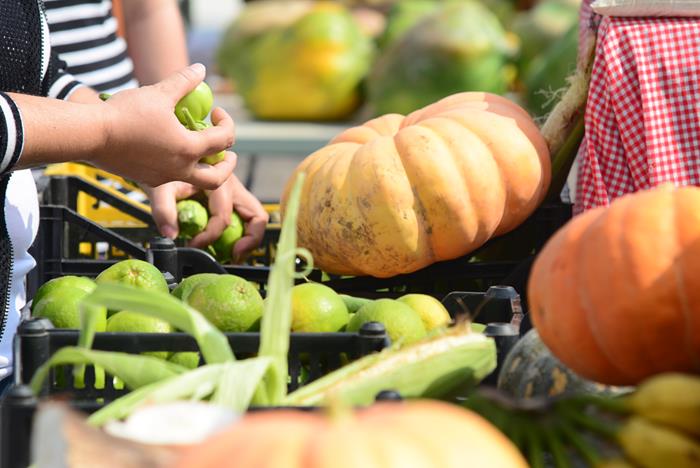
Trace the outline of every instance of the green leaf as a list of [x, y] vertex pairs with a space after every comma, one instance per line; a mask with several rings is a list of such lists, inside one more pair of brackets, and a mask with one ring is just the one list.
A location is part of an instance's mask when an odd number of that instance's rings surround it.
[[[274, 265], [270, 272], [267, 288], [268, 293], [261, 322], [261, 340], [258, 354], [262, 357], [268, 357], [271, 361], [271, 367], [267, 375], [265, 390], [258, 393], [255, 397], [270, 405], [279, 405], [285, 397], [287, 391], [289, 338], [291, 326], [291, 296], [295, 278], [296, 240], [296, 228], [301, 192], [305, 177], [305, 173], [300, 173], [297, 177], [288, 202], [282, 227], [276, 255]], [[306, 253], [308, 262], [310, 268], [312, 262], [310, 254]]]
[[218, 405], [229, 407], [239, 412], [245, 411], [250, 404], [257, 389], [261, 385], [266, 374], [271, 367], [272, 362], [269, 358], [259, 357], [248, 359], [227, 365], [223, 370], [219, 380], [217, 388], [210, 402]]
[[256, 390], [262, 386], [264, 376], [271, 364], [270, 359], [257, 357], [235, 362], [206, 365], [137, 389], [106, 406], [92, 415], [88, 420], [91, 425], [100, 426], [112, 420], [125, 418], [143, 404], [165, 403], [181, 400], [204, 400], [211, 397], [211, 403], [226, 406], [242, 414], [248, 407]]
[[225, 335], [211, 324], [200, 312], [168, 294], [157, 291], [145, 290], [126, 285], [109, 283], [99, 285], [92, 293], [85, 297], [81, 303], [82, 325], [79, 346], [91, 347], [94, 337], [94, 326], [95, 316], [100, 309], [105, 307], [109, 309], [120, 310], [127, 310], [159, 319], [168, 322], [174, 327], [184, 331], [193, 336], [197, 342], [205, 362], [211, 364], [235, 361], [235, 357]]
[[170, 378], [183, 372], [188, 369], [178, 365], [155, 357], [139, 355], [131, 355], [126, 353], [89, 350], [77, 347], [66, 347], [59, 350], [35, 372], [30, 384], [35, 393], [39, 392], [44, 381], [47, 377], [51, 367], [59, 365], [91, 364], [99, 366], [111, 374], [123, 380], [129, 388], [136, 389], [164, 379]]

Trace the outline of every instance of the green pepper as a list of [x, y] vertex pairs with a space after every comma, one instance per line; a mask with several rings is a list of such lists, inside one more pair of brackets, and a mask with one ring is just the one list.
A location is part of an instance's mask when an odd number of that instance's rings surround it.
[[195, 121], [202, 121], [209, 113], [213, 104], [213, 95], [211, 90], [205, 82], [201, 82], [196, 88], [181, 99], [175, 106], [175, 114], [180, 122], [184, 125], [187, 125], [187, 119], [183, 110], [187, 110]]

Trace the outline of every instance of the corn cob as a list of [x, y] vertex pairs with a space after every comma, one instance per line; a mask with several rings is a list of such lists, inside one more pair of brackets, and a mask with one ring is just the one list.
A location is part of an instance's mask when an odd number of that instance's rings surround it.
[[385, 389], [399, 392], [403, 398], [424, 397], [441, 397], [463, 386], [474, 384], [489, 374], [496, 367], [496, 348], [493, 340], [471, 331], [468, 323], [462, 323], [442, 335], [400, 348], [388, 348], [379, 353], [368, 355], [301, 388], [287, 396], [284, 404], [304, 406], [325, 404], [332, 399], [351, 405], [371, 404], [378, 393]]

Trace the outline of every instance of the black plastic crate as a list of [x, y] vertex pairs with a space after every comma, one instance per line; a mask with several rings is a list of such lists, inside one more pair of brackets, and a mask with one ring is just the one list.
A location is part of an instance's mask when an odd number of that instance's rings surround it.
[[[367, 324], [357, 333], [292, 333], [290, 338], [289, 361], [289, 390], [295, 390], [304, 381], [311, 381], [341, 366], [344, 358], [352, 360], [384, 348], [390, 344], [382, 324]], [[78, 345], [79, 330], [55, 329], [47, 319], [31, 318], [22, 322], [18, 328], [15, 340], [15, 371], [21, 383], [29, 383], [36, 370], [62, 347]], [[199, 350], [193, 337], [183, 333], [96, 333], [92, 350], [127, 352], [133, 354], [152, 351], [180, 352]], [[85, 378], [85, 388], [74, 388], [72, 378], [58, 379], [59, 371], [52, 371], [43, 388], [41, 395], [52, 395], [68, 392], [76, 399], [85, 400], [100, 398], [110, 401], [126, 393], [126, 389], [114, 389], [111, 378], [107, 378], [103, 389], [95, 388], [94, 373], [89, 365]], [[243, 333], [225, 333], [236, 357], [241, 358], [255, 354], [259, 346], [260, 334], [256, 332]], [[65, 377], [70, 377], [70, 366], [61, 366]], [[302, 377], [302, 366], [309, 373]]]
[[[128, 257], [150, 261], [162, 271], [170, 274], [172, 283], [196, 273], [228, 273], [238, 275], [258, 284], [263, 294], [271, 267], [262, 265], [222, 265], [204, 250], [177, 246], [170, 239], [156, 238], [142, 244], [131, 240], [111, 230], [105, 229], [67, 207], [45, 205], [40, 208], [41, 220], [39, 234], [30, 252], [37, 260], [37, 266], [28, 276], [28, 296], [30, 297], [39, 286], [50, 279], [66, 275], [75, 275], [93, 277], [114, 263]], [[318, 270], [313, 270], [307, 278], [312, 281], [322, 282], [339, 292], [365, 297], [395, 297], [410, 292], [420, 292], [440, 298], [452, 291], [484, 291], [494, 285], [510, 285], [522, 292], [527, 281], [532, 254], [515, 260], [473, 262], [471, 256], [434, 264], [416, 272], [389, 278], [327, 276]], [[561, 207], [549, 209], [544, 207], [541, 216], [533, 218], [522, 228], [543, 230], [550, 234], [563, 223], [569, 210]], [[74, 254], [80, 242], [94, 244], [101, 242], [107, 244], [109, 252], [121, 252], [117, 257], [89, 258]], [[493, 241], [506, 242], [512, 234], [514, 242], [517, 237], [515, 232]], [[475, 253], [484, 252], [492, 242]], [[277, 236], [270, 233], [267, 243]], [[545, 234], [536, 237], [545, 241]], [[271, 245], [266, 251], [273, 252]]]
[[[391, 343], [381, 323], [367, 323], [356, 333], [341, 332], [335, 333], [290, 333], [289, 362], [289, 390], [294, 390], [301, 384], [312, 381], [333, 370], [341, 367], [343, 363], [382, 349]], [[452, 317], [464, 314], [474, 317], [475, 322], [486, 324], [489, 329], [487, 335], [494, 337], [499, 347], [499, 356], [507, 350], [518, 337], [518, 330], [522, 315], [518, 293], [511, 287], [492, 287], [486, 293], [468, 292], [451, 292], [442, 301]], [[14, 342], [15, 383], [29, 383], [36, 370], [62, 347], [78, 345], [79, 330], [54, 328], [49, 320], [42, 318], [32, 318], [26, 306]], [[92, 348], [97, 350], [126, 352], [134, 354], [157, 351], [170, 352], [198, 351], [197, 342], [186, 333], [96, 333]], [[113, 388], [111, 379], [106, 379], [105, 388], [94, 388], [94, 373], [90, 366], [86, 372], [84, 388], [73, 388], [69, 366], [62, 366], [52, 370], [41, 392], [43, 396], [66, 392], [81, 400], [101, 398], [109, 401], [126, 393], [126, 390]], [[244, 358], [257, 352], [261, 335], [257, 332], [240, 333], [226, 333], [231, 349], [238, 358]]]
[[[77, 344], [78, 331], [54, 329], [47, 319], [26, 319], [20, 325], [15, 342], [15, 384], [0, 402], [0, 468], [26, 467], [29, 460], [29, 449], [33, 416], [42, 397], [56, 397], [68, 402], [73, 408], [89, 413], [96, 411], [108, 402], [125, 393], [124, 389], [115, 389], [110, 378], [106, 376], [104, 389], [94, 389], [94, 370], [88, 365], [85, 376], [85, 388], [73, 389], [70, 366], [63, 366], [64, 386], [59, 384], [57, 371], [52, 371], [39, 397], [34, 396], [26, 385], [36, 371], [57, 349]], [[308, 382], [342, 365], [341, 354], [353, 359], [382, 349], [390, 343], [381, 324], [367, 324], [357, 333], [291, 334], [289, 359], [290, 389], [297, 387], [303, 361], [309, 368]], [[485, 334], [494, 338], [497, 348], [497, 369], [482, 382], [486, 385], [493, 385], [505, 356], [518, 338], [518, 328], [522, 318], [519, 296], [513, 288], [505, 286], [491, 287], [487, 292], [453, 292], [444, 297], [442, 302], [453, 317], [463, 313], [477, 314], [474, 321], [487, 324]], [[197, 347], [195, 340], [184, 333], [163, 334], [135, 333], [97, 333], [93, 349], [138, 353], [146, 351], [196, 351]], [[226, 334], [238, 358], [256, 352], [259, 344], [259, 334], [255, 333]], [[378, 395], [378, 399], [396, 399], [397, 393], [389, 391]]]

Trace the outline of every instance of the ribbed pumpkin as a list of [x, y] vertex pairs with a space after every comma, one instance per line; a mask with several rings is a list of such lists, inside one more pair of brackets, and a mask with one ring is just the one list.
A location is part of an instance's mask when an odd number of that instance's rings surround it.
[[614, 385], [632, 385], [653, 374], [671, 371], [700, 372], [700, 189], [691, 187], [677, 189], [667, 185], [617, 199], [607, 208], [596, 208], [576, 217], [552, 237], [534, 263], [528, 288], [528, 297], [533, 321], [543, 341], [557, 357], [579, 375], [598, 382]]
[[441, 402], [417, 401], [401, 403], [381, 403], [359, 412], [356, 416], [344, 415], [336, 420], [325, 415], [289, 410], [250, 414], [237, 424], [187, 453], [178, 466], [184, 468], [354, 468], [362, 467], [385, 468], [454, 468], [473, 467], [508, 468], [527, 467], [526, 463], [514, 445], [488, 422], [472, 412]]
[[[306, 158], [296, 169], [289, 180], [293, 181], [300, 170], [307, 173], [298, 220], [298, 243], [310, 250], [318, 267], [329, 273], [386, 277], [412, 272], [438, 261], [456, 258], [471, 252], [492, 237], [510, 231], [529, 216], [543, 199], [550, 180], [550, 161], [547, 146], [533, 121], [522, 108], [502, 97], [485, 93], [459, 93], [408, 115], [388, 114], [343, 132], [326, 146]], [[290, 183], [282, 197], [283, 210]]]

